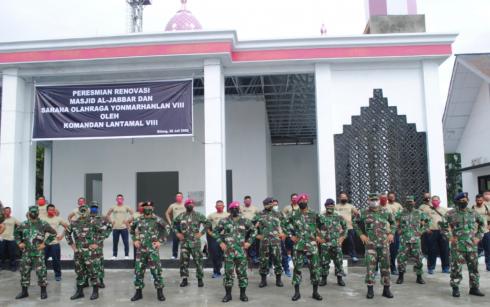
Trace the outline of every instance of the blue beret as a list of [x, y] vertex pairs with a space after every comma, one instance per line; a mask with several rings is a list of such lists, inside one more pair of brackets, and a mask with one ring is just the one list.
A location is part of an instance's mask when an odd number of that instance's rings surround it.
[[467, 198], [468, 197], [468, 193], [466, 192], [462, 192], [458, 193], [454, 198], [454, 201], [458, 201], [463, 198]]
[[327, 199], [324, 205], [326, 206], [331, 205], [335, 205], [335, 201], [334, 200], [329, 198], [330, 199]]

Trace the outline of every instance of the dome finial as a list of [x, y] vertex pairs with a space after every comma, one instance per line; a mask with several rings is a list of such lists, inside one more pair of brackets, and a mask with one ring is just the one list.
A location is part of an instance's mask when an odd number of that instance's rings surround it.
[[321, 31], [321, 36], [325, 36], [327, 32], [327, 30], [325, 24], [322, 24], [321, 26], [320, 33]]
[[186, 10], [186, 8], [187, 0], [181, 0], [182, 8], [182, 10]]

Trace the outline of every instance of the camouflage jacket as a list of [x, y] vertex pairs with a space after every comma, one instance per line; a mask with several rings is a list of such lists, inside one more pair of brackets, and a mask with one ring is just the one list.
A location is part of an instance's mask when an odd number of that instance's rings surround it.
[[420, 242], [421, 234], [430, 229], [431, 219], [429, 216], [422, 211], [418, 209], [414, 209], [411, 211], [404, 209], [395, 214], [395, 219], [397, 226], [397, 228], [400, 233], [400, 238], [401, 242], [406, 243], [416, 243]]
[[252, 245], [258, 232], [251, 221], [241, 216], [234, 218], [231, 215], [219, 221], [217, 226], [213, 230], [213, 236], [216, 240], [218, 244], [224, 243], [228, 247], [225, 251], [225, 255], [233, 254], [238, 257], [246, 257], [246, 255], [243, 246], [246, 241]]
[[476, 238], [481, 240], [485, 231], [483, 218], [477, 213], [470, 209], [460, 210], [462, 209], [453, 209], [447, 213], [445, 222], [441, 223], [441, 233], [449, 240], [456, 237], [456, 243], [450, 246], [455, 249], [464, 252], [477, 251], [477, 246], [472, 240]]
[[92, 224], [96, 226], [95, 227], [99, 226], [99, 231], [102, 233], [103, 239], [101, 243], [97, 249], [101, 257], [103, 256], [103, 240], [107, 239], [111, 234], [112, 232], [112, 225], [107, 219], [107, 218], [100, 215], [92, 215], [89, 217], [91, 225]]
[[355, 217], [353, 225], [359, 237], [363, 234], [367, 236], [371, 244], [377, 247], [384, 247], [387, 243], [387, 238], [389, 234], [394, 234], [396, 231], [395, 222], [393, 216], [390, 211], [382, 208], [378, 208], [377, 210], [366, 208], [361, 211], [360, 214]]
[[3, 205], [0, 204], [0, 224], [4, 222], [5, 218]]
[[68, 244], [71, 245], [75, 244], [77, 250], [88, 250], [90, 245], [95, 244], [101, 246], [112, 230], [112, 224], [105, 218], [96, 216], [94, 217], [90, 217], [80, 218], [76, 220], [72, 220], [65, 231], [65, 238]]
[[339, 239], [342, 237], [346, 237], [348, 229], [347, 224], [344, 218], [338, 213], [334, 212], [333, 214], [320, 214], [318, 223], [319, 233], [320, 238], [326, 241], [325, 243], [322, 243], [322, 245], [331, 246], [339, 246]]
[[196, 238], [197, 233], [205, 234], [207, 230], [211, 228], [211, 224], [210, 223], [205, 216], [198, 212], [194, 211], [190, 213], [186, 212], [182, 213], [175, 218], [173, 222], [173, 229], [176, 233], [180, 233], [184, 235], [184, 242], [200, 242], [200, 239]]
[[281, 243], [281, 238], [280, 240], [279, 234], [283, 233], [284, 222], [282, 213], [277, 212], [264, 210], [256, 215], [252, 221], [252, 223], [256, 226], [258, 235], [264, 235], [262, 242], [277, 245]]
[[286, 222], [286, 234], [291, 237], [291, 236], [295, 236], [299, 239], [294, 245], [294, 250], [302, 251], [310, 253], [318, 253], [318, 248], [316, 238], [318, 234], [319, 216], [316, 212], [309, 210], [304, 213], [300, 210], [296, 210], [291, 213], [288, 218]]
[[135, 219], [132, 224], [130, 229], [130, 233], [133, 241], [140, 241], [143, 249], [148, 249], [153, 248], [152, 243], [158, 241], [163, 242], [166, 236], [168, 236], [171, 231], [170, 227], [161, 217], [154, 215], [150, 217], [146, 217], [143, 215]]
[[34, 221], [29, 219], [23, 222], [18, 226], [15, 227], [14, 234], [15, 240], [17, 244], [24, 243], [26, 247], [25, 251], [30, 255], [34, 256], [40, 252], [37, 249], [40, 244], [43, 243], [47, 245], [55, 240], [57, 233], [48, 223], [42, 220], [38, 219]]

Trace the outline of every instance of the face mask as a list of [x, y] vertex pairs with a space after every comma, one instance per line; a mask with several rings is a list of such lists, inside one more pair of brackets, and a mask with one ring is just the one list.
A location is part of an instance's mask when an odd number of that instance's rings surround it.
[[53, 217], [56, 216], [56, 212], [53, 210], [49, 210], [47, 213], [49, 217]]
[[460, 201], [458, 204], [459, 208], [462, 209], [466, 209], [468, 204], [468, 202], [466, 201]]
[[122, 198], [117, 198], [117, 205], [119, 206], [123, 205], [124, 199]]
[[306, 202], [302, 202], [298, 204], [300, 209], [304, 210], [305, 209], [306, 209], [308, 204]]
[[37, 210], [30, 210], [29, 213], [29, 217], [32, 219], [37, 219], [39, 215], [39, 211]]
[[78, 201], [78, 206], [80, 206], [85, 205], [85, 201], [86, 200], [82, 199]]
[[369, 201], [369, 207], [372, 208], [377, 208], [379, 206], [379, 202], [377, 201]]
[[277, 205], [273, 207], [273, 211], [278, 212], [279, 210], [278, 206]]
[[79, 210], [79, 213], [82, 218], [87, 216], [88, 215], [88, 211], [85, 209], [83, 210]]
[[151, 215], [153, 212], [153, 208], [149, 207], [143, 207], [143, 214], [146, 215]]
[[97, 215], [98, 211], [98, 208], [96, 207], [91, 207], [90, 209], [90, 213], [93, 215]]
[[326, 213], [331, 214], [335, 213], [334, 212], [334, 207], [327, 207], [326, 209]]
[[431, 202], [434, 208], [438, 208], [440, 204], [440, 200], [432, 200], [432, 202]]
[[223, 213], [224, 209], [224, 207], [222, 206], [218, 206], [220, 207], [216, 207], [216, 209], [218, 213]]
[[348, 200], [346, 199], [340, 199], [340, 203], [342, 204], [346, 204]]
[[141, 207], [138, 208], [138, 211], [141, 215], [144, 211], [144, 207], [139, 206]]
[[177, 195], [176, 197], [176, 201], [177, 203], [181, 203], [183, 199], [183, 196], [181, 195]]
[[4, 214], [6, 218], [9, 218], [11, 214], [11, 212], [10, 211], [6, 212], [8, 211], [4, 211]]
[[379, 201], [380, 205], [384, 205], [382, 206], [386, 205], [388, 201], [387, 198], [383, 198], [382, 196]]
[[232, 216], [233, 217], [237, 217], [239, 214], [239, 208], [232, 208], [231, 210], [230, 208], [230, 213]]
[[430, 201], [430, 199], [431, 198], [427, 197], [425, 198], [424, 199], [425, 203], [426, 202]]
[[193, 206], [186, 206], [185, 209], [186, 207], [186, 211], [187, 213], [191, 213], [193, 210]]
[[406, 209], [407, 207], [407, 210], [411, 211], [412, 209], [413, 211], [414, 205], [412, 202], [407, 202], [405, 205]]
[[296, 205], [297, 203], [298, 197], [297, 196], [293, 196], [291, 200], [292, 204]]
[[249, 207], [251, 204], [251, 200], [249, 199], [248, 199], [244, 200], [244, 202], [245, 206]]
[[37, 203], [38, 203], [39, 206], [44, 206], [46, 203], [45, 199], [39, 199]]

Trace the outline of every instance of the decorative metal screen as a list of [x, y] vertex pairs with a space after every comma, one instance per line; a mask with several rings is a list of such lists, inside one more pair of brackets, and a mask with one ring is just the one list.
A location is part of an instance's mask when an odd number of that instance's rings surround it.
[[369, 98], [369, 107], [362, 107], [360, 116], [352, 116], [352, 125], [344, 125], [342, 134], [335, 135], [335, 151], [337, 192], [344, 191], [348, 193], [352, 203], [359, 208], [367, 206], [367, 195], [371, 192], [378, 192], [395, 191], [398, 199], [401, 203], [407, 195], [415, 195], [417, 203], [421, 203], [422, 194], [429, 189], [428, 178], [426, 136], [425, 132], [417, 132], [415, 124], [408, 124], [405, 115], [398, 115], [396, 107], [388, 106], [387, 98], [383, 97], [382, 89], [373, 89], [373, 98]]

